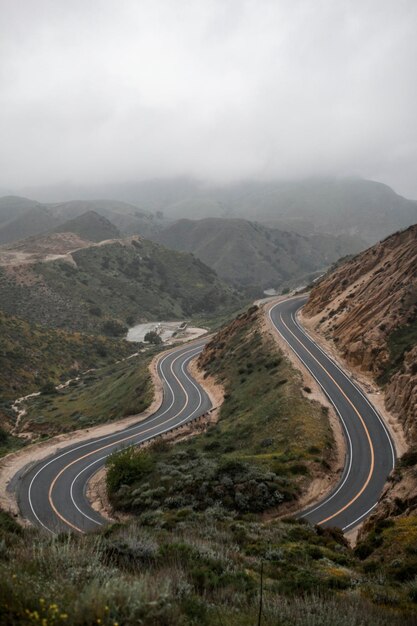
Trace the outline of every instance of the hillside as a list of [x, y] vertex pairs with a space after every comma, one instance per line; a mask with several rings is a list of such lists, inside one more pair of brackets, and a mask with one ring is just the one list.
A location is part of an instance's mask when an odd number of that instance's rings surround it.
[[[116, 238], [121, 234], [148, 236], [155, 234], [161, 228], [162, 220], [149, 212], [127, 203], [111, 200], [88, 200], [53, 203], [42, 203], [19, 196], [5, 196], [0, 199], [0, 244], [9, 243], [28, 237], [51, 232], [73, 232], [94, 241], [98, 241], [97, 237], [107, 238]], [[97, 224], [98, 234], [95, 234], [94, 219], [92, 213], [100, 216], [108, 222], [104, 230], [104, 221], [101, 225]], [[106, 232], [110, 233], [113, 228], [113, 234], [107, 237]], [[89, 217], [82, 218], [83, 214]]]
[[289, 232], [267, 228], [263, 225], [240, 219], [210, 218], [196, 221], [183, 219], [176, 222], [156, 235], [156, 240], [170, 248], [194, 253], [201, 260], [216, 271], [220, 277], [238, 287], [250, 289], [254, 294], [268, 288], [279, 288], [289, 282], [305, 279], [311, 273], [324, 268], [340, 257], [352, 252], [357, 252], [365, 246], [358, 237], [315, 235], [308, 237]]
[[[78, 333], [71, 333], [61, 330], [53, 330], [29, 323], [19, 318], [8, 316], [0, 311], [0, 439], [3, 428], [9, 429], [15, 425], [16, 414], [11, 408], [13, 401], [20, 397], [40, 390], [51, 384], [56, 385], [89, 369], [102, 366], [134, 353], [134, 345], [124, 341]], [[0, 441], [0, 449], [4, 442]]]
[[33, 200], [24, 197], [16, 196], [4, 196], [0, 198], [0, 224], [3, 224], [20, 216], [29, 210], [39, 205], [39, 203]]
[[92, 211], [104, 217], [122, 233], [127, 235], [138, 234], [144, 237], [148, 237], [158, 231], [160, 227], [160, 220], [150, 212], [139, 208], [131, 204], [115, 200], [72, 200], [74, 201], [62, 202], [48, 205], [48, 207], [55, 217], [61, 221], [77, 218], [84, 214]]
[[59, 224], [59, 220], [44, 206], [40, 205], [35, 205], [14, 218], [0, 224], [0, 244], [16, 241], [28, 237], [49, 231]]
[[88, 241], [98, 242], [111, 239], [116, 239], [121, 237], [119, 230], [106, 218], [94, 211], [91, 210], [61, 224], [55, 228], [55, 232], [67, 232], [75, 234], [81, 238]]
[[86, 331], [96, 333], [123, 334], [128, 326], [140, 321], [187, 317], [196, 314], [210, 314], [222, 312], [238, 307], [241, 301], [237, 294], [220, 282], [215, 273], [192, 255], [169, 250], [158, 244], [136, 237], [87, 247], [71, 252], [54, 260], [0, 266], [0, 308], [9, 315], [17, 315], [30, 321], [51, 327]]
[[[350, 178], [324, 178], [287, 181], [283, 180], [256, 181], [248, 180], [222, 185], [216, 185], [190, 178], [173, 178], [79, 188], [75, 191], [63, 186], [55, 189], [41, 188], [25, 191], [34, 197], [49, 200], [57, 196], [70, 197], [75, 193], [84, 197], [99, 197], [116, 198], [154, 212], [161, 211], [167, 219], [201, 219], [209, 217], [242, 218], [263, 223], [267, 225], [304, 234], [319, 233], [358, 235], [370, 244], [400, 229], [417, 222], [417, 202], [398, 195], [388, 186], [374, 181]], [[120, 225], [110, 218], [120, 230]]]
[[366, 524], [361, 548], [362, 554], [375, 560], [384, 561], [388, 554], [395, 554], [405, 567], [417, 569], [417, 562], [410, 551], [417, 538], [417, 456], [415, 452], [417, 444], [417, 225], [397, 233], [338, 267], [315, 286], [302, 314], [326, 338], [333, 341], [338, 351], [354, 366], [370, 374], [383, 387], [385, 405], [401, 422], [410, 448], [400, 460], [386, 488], [383, 498]]
[[413, 438], [417, 437], [417, 372], [415, 368], [415, 352], [417, 344], [417, 225], [393, 235], [342, 265], [323, 279], [313, 290], [304, 311], [305, 315], [317, 321], [321, 332], [332, 337], [338, 348], [350, 363], [370, 372], [386, 386], [386, 405], [399, 414], [404, 423], [405, 428]]

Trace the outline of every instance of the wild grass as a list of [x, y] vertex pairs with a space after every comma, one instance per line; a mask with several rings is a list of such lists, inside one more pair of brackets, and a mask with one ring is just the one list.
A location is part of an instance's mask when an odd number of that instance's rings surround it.
[[49, 435], [107, 422], [142, 412], [149, 406], [153, 398], [153, 389], [148, 366], [154, 352], [152, 351], [106, 367], [97, 369], [81, 377], [79, 381], [72, 383], [67, 387], [54, 393], [42, 394], [30, 401], [26, 415], [22, 419], [20, 427]]
[[[111, 526], [98, 535], [49, 537], [35, 530], [21, 529], [5, 514], [0, 514], [0, 623], [5, 624], [65, 624], [76, 626], [93, 624], [112, 625], [148, 624], [153, 626], [188, 625], [253, 626], [258, 620], [261, 563], [263, 563], [263, 608], [261, 614], [261, 626], [291, 625], [320, 626], [353, 624], [359, 626], [408, 626], [414, 623], [410, 595], [414, 588], [408, 585], [396, 592], [400, 601], [393, 607], [372, 602], [366, 587], [370, 583], [358, 569], [358, 562], [338, 534], [319, 531], [298, 522], [265, 524], [251, 520], [237, 521], [232, 512], [216, 507], [204, 513], [193, 513], [188, 516], [179, 515], [168, 525], [164, 514], [150, 521], [140, 520]], [[387, 597], [392, 588], [373, 579], [374, 588]], [[344, 571], [345, 585], [335, 585], [335, 572]]]

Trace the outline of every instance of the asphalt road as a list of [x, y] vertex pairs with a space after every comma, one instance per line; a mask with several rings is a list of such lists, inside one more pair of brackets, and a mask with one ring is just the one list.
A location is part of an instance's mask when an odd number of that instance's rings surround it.
[[[98, 529], [106, 522], [90, 505], [85, 492], [88, 481], [105, 463], [107, 457], [115, 451], [127, 446], [143, 442], [200, 416], [212, 407], [205, 390], [188, 374], [187, 367], [190, 360], [202, 350], [206, 340], [200, 340], [169, 352], [162, 356], [158, 365], [158, 371], [164, 387], [164, 395], [161, 407], [157, 412], [143, 421], [117, 433], [69, 446], [35, 465], [24, 468], [14, 480], [22, 515], [33, 523], [52, 533], [67, 531], [87, 532]], [[339, 415], [345, 435], [347, 452], [345, 465], [340, 481], [329, 495], [299, 515], [312, 523], [341, 527], [345, 532], [360, 523], [375, 507], [387, 477], [395, 463], [394, 447], [386, 427], [375, 409], [351, 379], [307, 334], [298, 324], [295, 314], [306, 300], [306, 296], [287, 300], [274, 305], [269, 310], [269, 315], [276, 329], [321, 386]]]
[[393, 443], [384, 422], [376, 410], [350, 377], [313, 341], [297, 322], [296, 313], [306, 301], [306, 296], [286, 300], [270, 307], [269, 315], [277, 331], [311, 373], [334, 406], [341, 421], [346, 441], [347, 455], [341, 479], [335, 488], [320, 502], [306, 510], [300, 515], [312, 523], [339, 527], [348, 532], [368, 516], [376, 505], [383, 489], [387, 477], [395, 465], [395, 451]]
[[62, 531], [76, 531], [85, 533], [99, 528], [107, 521], [91, 507], [85, 493], [87, 482], [105, 463], [107, 457], [115, 451], [133, 444], [138, 444], [192, 420], [208, 411], [211, 407], [210, 399], [204, 390], [188, 373], [187, 366], [191, 359], [200, 353], [206, 340], [201, 340], [169, 352], [161, 357], [158, 366], [158, 372], [163, 383], [164, 393], [162, 404], [158, 411], [143, 421], [115, 434], [90, 440], [81, 444], [70, 445], [52, 456], [31, 467], [24, 468], [14, 482], [22, 515], [33, 523], [55, 534]]

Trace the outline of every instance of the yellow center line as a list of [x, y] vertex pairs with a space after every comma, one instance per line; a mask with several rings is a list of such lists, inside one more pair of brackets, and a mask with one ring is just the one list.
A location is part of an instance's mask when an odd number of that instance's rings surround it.
[[[66, 465], [60, 470], [51, 483], [48, 493], [48, 499], [51, 507], [57, 516], [67, 525], [79, 532], [85, 534], [85, 531], [81, 529], [71, 522], [60, 513], [56, 507], [53, 501], [52, 493], [56, 483], [62, 474], [69, 468], [80, 461], [117, 444], [120, 444], [138, 436], [138, 432], [115, 442], [108, 444], [83, 455], [84, 456], [79, 457]], [[189, 395], [179, 379], [175, 374], [173, 370], [173, 365], [177, 359], [183, 355], [179, 355], [171, 364], [170, 368], [173, 375], [184, 392], [186, 399], [185, 403], [177, 414], [152, 427], [140, 432], [141, 435], [151, 431], [163, 425], [176, 418], [185, 409], [189, 402]]]
[[[363, 418], [357, 408], [336, 381], [321, 363], [303, 343], [299, 339], [291, 330], [282, 318], [280, 313], [280, 320], [287, 329], [288, 331], [296, 340], [310, 355], [333, 382], [347, 401], [351, 406], [358, 417], [363, 427], [370, 447], [371, 459], [370, 471], [364, 484], [355, 496], [345, 505], [333, 514], [317, 523], [319, 525], [326, 523], [347, 509], [360, 497], [367, 487], [374, 471], [375, 458], [373, 446], [369, 431]], [[268, 310], [269, 314], [273, 308], [277, 307], [279, 303], [271, 306]]]

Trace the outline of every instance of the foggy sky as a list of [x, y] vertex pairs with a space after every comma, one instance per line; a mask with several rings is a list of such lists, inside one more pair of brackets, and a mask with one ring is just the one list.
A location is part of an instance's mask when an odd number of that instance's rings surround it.
[[290, 178], [317, 175], [357, 175], [385, 182], [404, 195], [417, 198], [417, 1], [411, 0], [0, 0], [0, 187], [17, 189], [31, 185], [65, 182], [98, 183], [167, 176], [188, 175], [220, 181], [244, 178]]

